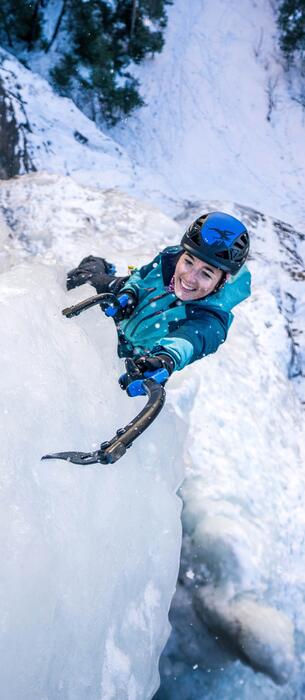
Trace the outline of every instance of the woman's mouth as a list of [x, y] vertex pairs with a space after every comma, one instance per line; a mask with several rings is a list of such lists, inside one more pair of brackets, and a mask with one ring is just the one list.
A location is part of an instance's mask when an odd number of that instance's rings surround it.
[[189, 285], [180, 278], [179, 283], [180, 281], [180, 285], [183, 291], [188, 292], [195, 292], [196, 290], [195, 288]]

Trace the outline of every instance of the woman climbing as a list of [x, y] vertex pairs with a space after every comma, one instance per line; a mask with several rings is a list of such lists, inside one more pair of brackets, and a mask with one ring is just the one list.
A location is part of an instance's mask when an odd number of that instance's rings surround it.
[[[233, 319], [232, 308], [250, 295], [251, 275], [245, 264], [249, 251], [249, 236], [245, 225], [233, 216], [220, 212], [213, 212], [201, 216], [194, 221], [183, 236], [180, 245], [166, 248], [150, 262], [126, 277], [115, 277], [115, 268], [103, 258], [90, 256], [81, 261], [78, 267], [68, 273], [67, 288], [71, 289], [87, 282], [94, 286], [98, 294], [106, 292], [114, 292], [119, 303], [114, 307], [103, 308], [106, 314], [114, 318], [118, 334], [118, 353], [120, 357], [132, 357], [138, 376], [165, 368], [169, 375], [191, 363], [217, 351], [218, 347], [224, 342]], [[125, 390], [133, 378], [128, 372], [119, 382]]]

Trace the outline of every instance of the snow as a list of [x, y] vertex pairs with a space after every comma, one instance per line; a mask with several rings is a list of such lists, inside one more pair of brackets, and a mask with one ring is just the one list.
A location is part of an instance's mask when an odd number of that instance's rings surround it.
[[161, 248], [175, 244], [180, 235], [181, 227], [150, 204], [142, 203], [115, 189], [103, 190], [91, 187], [83, 188], [73, 178], [43, 173], [24, 176], [0, 183], [0, 200], [6, 221], [10, 228], [15, 242], [21, 242], [24, 253], [33, 254], [44, 253], [72, 268], [84, 257], [90, 254], [103, 256], [111, 260], [115, 255], [118, 274], [127, 274], [127, 264], [144, 264], [150, 257], [154, 257]]
[[[134, 73], [139, 80], [146, 105], [109, 132], [121, 144], [138, 165], [154, 171], [156, 183], [162, 177], [172, 198], [178, 200], [227, 200], [258, 209], [304, 230], [304, 179], [305, 173], [304, 112], [300, 104], [291, 100], [288, 80], [278, 42], [275, 7], [265, 0], [246, 0], [242, 5], [234, 0], [219, 0], [212, 2], [176, 0], [168, 10], [168, 23], [165, 33], [165, 45], [161, 54], [135, 68]], [[146, 196], [151, 196], [147, 187]]]
[[163, 193], [166, 187], [161, 176], [157, 183], [154, 174], [142, 168], [136, 168], [124, 149], [108, 135], [99, 130], [94, 122], [87, 118], [75, 105], [71, 99], [57, 96], [46, 81], [26, 68], [6, 51], [0, 48], [0, 76], [12, 102], [17, 122], [20, 126], [20, 153], [24, 152], [24, 144], [21, 139], [24, 134], [32, 169], [52, 173], [70, 175], [81, 184], [103, 188], [117, 188], [142, 199], [144, 190], [141, 182], [146, 183], [145, 187], [151, 188], [153, 195], [151, 199], [153, 206], [160, 201], [167, 201], [168, 195]]
[[[27, 137], [33, 164], [36, 169], [60, 173], [79, 175], [80, 180], [85, 177], [86, 181], [104, 187], [119, 185], [123, 188], [132, 176], [132, 165], [124, 150], [109, 137], [100, 132], [95, 124], [79, 111], [71, 100], [56, 95], [49, 84], [37, 75], [34, 80], [31, 72], [19, 63], [7, 52], [0, 50], [1, 65], [0, 72], [5, 87], [10, 93], [17, 117], [22, 124], [26, 120], [29, 126]], [[76, 131], [88, 140], [86, 144], [80, 143], [75, 136]]]

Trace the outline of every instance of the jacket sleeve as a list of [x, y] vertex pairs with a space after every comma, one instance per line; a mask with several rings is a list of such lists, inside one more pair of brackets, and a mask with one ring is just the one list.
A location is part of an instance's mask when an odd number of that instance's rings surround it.
[[144, 296], [147, 290], [147, 286], [145, 282], [145, 279], [152, 270], [160, 265], [160, 275], [161, 273], [161, 254], [158, 254], [151, 262], [134, 271], [127, 280], [121, 290], [121, 292], [130, 290], [136, 295], [138, 302]]
[[232, 314], [226, 314], [228, 318], [226, 323], [225, 317], [221, 318], [211, 313], [205, 312], [203, 316], [195, 321], [189, 320], [184, 323], [180, 328], [168, 334], [160, 340], [159, 344], [152, 349], [152, 354], [157, 354], [162, 351], [169, 355], [175, 362], [175, 370], [181, 370], [187, 365], [210, 354], [215, 353], [220, 345], [226, 340], [228, 328], [232, 319]]

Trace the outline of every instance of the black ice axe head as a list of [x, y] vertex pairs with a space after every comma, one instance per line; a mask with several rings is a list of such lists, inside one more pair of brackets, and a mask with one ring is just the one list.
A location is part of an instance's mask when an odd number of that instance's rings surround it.
[[61, 452], [44, 455], [41, 459], [61, 459], [78, 465], [85, 466], [98, 463], [105, 465], [114, 463], [124, 455], [127, 449], [131, 447], [135, 439], [145, 431], [154, 420], [160, 412], [164, 404], [166, 395], [164, 387], [152, 379], [143, 379], [143, 388], [148, 396], [148, 400], [144, 408], [138, 413], [134, 419], [123, 428], [118, 429], [115, 436], [111, 440], [104, 442], [100, 445], [100, 449], [93, 452]]

